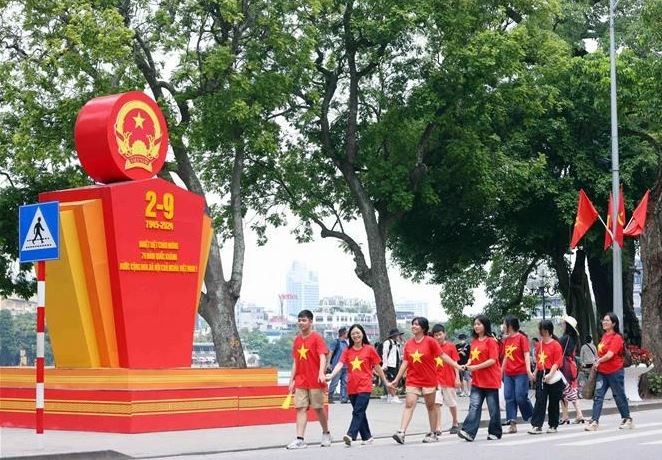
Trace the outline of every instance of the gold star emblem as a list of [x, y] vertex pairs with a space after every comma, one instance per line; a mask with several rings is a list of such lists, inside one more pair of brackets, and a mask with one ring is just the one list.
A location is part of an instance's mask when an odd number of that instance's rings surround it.
[[415, 353], [410, 354], [410, 355], [412, 359], [412, 363], [416, 363], [417, 362], [422, 363], [421, 359], [424, 355], [420, 353], [418, 349], [415, 352]]
[[514, 345], [508, 345], [505, 350], [505, 356], [511, 360], [515, 361], [514, 360], [513, 352], [518, 349], [518, 347]]
[[307, 359], [307, 354], [309, 350], [310, 349], [305, 348], [305, 344], [304, 345], [303, 343], [297, 351], [299, 354], [299, 359]]
[[541, 351], [538, 355], [538, 362], [540, 363], [542, 367], [544, 367], [546, 362], [547, 357], [548, 357], [544, 351]]
[[135, 125], [135, 128], [144, 128], [143, 124], [145, 120], [141, 115], [139, 111], [138, 114], [136, 116], [132, 117], [134, 121]]
[[358, 356], [356, 356], [350, 363], [352, 366], [352, 371], [356, 370], [360, 370], [362, 365], [363, 361], [358, 358]]
[[444, 367], [444, 362], [442, 358], [441, 357], [437, 357], [435, 358], [436, 366], [439, 367]]
[[481, 350], [475, 348], [471, 350], [471, 360], [474, 361], [479, 359], [480, 358]]
[[605, 346], [603, 342], [599, 343], [598, 348], [597, 346], [598, 350], [598, 353], [602, 353], [604, 346]]

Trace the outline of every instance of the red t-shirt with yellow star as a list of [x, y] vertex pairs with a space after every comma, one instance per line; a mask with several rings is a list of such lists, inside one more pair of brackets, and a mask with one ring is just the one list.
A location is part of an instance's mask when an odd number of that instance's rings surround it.
[[599, 358], [603, 357], [608, 351], [612, 351], [614, 354], [612, 358], [599, 364], [598, 371], [604, 374], [610, 374], [619, 370], [624, 367], [623, 352], [624, 342], [622, 336], [613, 332], [609, 333], [605, 333], [602, 338], [597, 348]]
[[536, 347], [536, 367], [538, 371], [549, 371], [554, 364], [557, 364], [558, 368], [562, 367], [563, 359], [563, 351], [560, 344], [557, 340], [553, 340], [549, 343], [543, 343], [542, 339]]
[[[456, 373], [456, 370], [442, 359], [440, 356], [435, 358], [438, 382], [441, 387], [455, 388]], [[442, 354], [443, 352], [456, 362], [459, 360], [459, 355], [455, 346], [452, 342], [446, 341], [441, 345]]]
[[483, 340], [475, 339], [471, 342], [470, 351], [470, 355], [471, 365], [478, 365], [490, 359], [494, 359], [495, 363], [488, 367], [471, 371], [472, 385], [478, 388], [489, 389], [497, 389], [501, 387], [501, 366], [499, 362], [499, 345], [494, 337], [488, 337]]
[[339, 360], [347, 366], [347, 390], [348, 394], [371, 393], [372, 389], [372, 373], [375, 365], [380, 364], [380, 358], [375, 348], [371, 345], [363, 345], [361, 349], [357, 350], [352, 346], [344, 350]]
[[511, 376], [527, 374], [527, 370], [525, 362], [525, 355], [530, 353], [529, 340], [522, 334], [518, 332], [506, 338], [504, 345], [505, 365], [505, 374]]
[[313, 331], [311, 334], [304, 338], [300, 333], [294, 339], [292, 350], [292, 356], [296, 363], [295, 380], [295, 388], [309, 389], [320, 388], [325, 388], [327, 384], [319, 382], [320, 356], [329, 352], [325, 341], [319, 333]]
[[441, 353], [441, 347], [435, 339], [429, 336], [424, 336], [419, 344], [414, 337], [406, 342], [403, 355], [403, 359], [408, 362], [406, 385], [412, 387], [437, 387], [438, 383], [435, 358], [439, 357]]

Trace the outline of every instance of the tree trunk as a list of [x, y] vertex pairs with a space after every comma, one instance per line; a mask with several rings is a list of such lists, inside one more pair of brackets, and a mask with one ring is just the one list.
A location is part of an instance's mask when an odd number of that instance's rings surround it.
[[650, 194], [646, 225], [640, 239], [643, 270], [642, 297], [642, 345], [653, 353], [656, 369], [662, 369], [662, 314], [662, 163], [653, 189]]
[[388, 337], [388, 330], [397, 327], [395, 311], [387, 268], [386, 255], [386, 225], [378, 222], [375, 208], [370, 198], [357, 177], [351, 165], [344, 163], [339, 166], [355, 199], [362, 217], [367, 238], [370, 261], [370, 283], [366, 283], [373, 290], [380, 333], [380, 337], [384, 339]]
[[[215, 348], [216, 356], [219, 367], [233, 367], [246, 368], [246, 363], [235, 319], [235, 306], [240, 294], [244, 257], [243, 221], [241, 217], [241, 173], [243, 169], [243, 153], [240, 149], [235, 152], [235, 161], [231, 189], [231, 203], [234, 222], [233, 232], [234, 238], [234, 252], [232, 276], [229, 282], [225, 280], [219, 246], [215, 236], [213, 236], [205, 276], [205, 286], [207, 292], [202, 294], [198, 311], [210, 327]], [[178, 173], [190, 191], [196, 192], [204, 197], [204, 192], [201, 184], [191, 165], [183, 143], [180, 138], [175, 138], [172, 143], [178, 165]], [[205, 203], [208, 213], [209, 209], [205, 197]]]
[[586, 335], [591, 335], [597, 338], [597, 326], [593, 304], [590, 293], [590, 288], [587, 275], [585, 270], [586, 254], [583, 250], [578, 250], [576, 254], [574, 266], [569, 277], [566, 275], [559, 275], [559, 270], [565, 270], [565, 261], [558, 256], [554, 258], [554, 263], [559, 279], [561, 291], [567, 300], [566, 307], [566, 313], [574, 317], [578, 323], [578, 329], [583, 340]]
[[593, 291], [595, 299], [596, 309], [598, 317], [601, 318], [608, 312], [613, 311], [613, 293], [612, 272], [611, 259], [606, 263], [600, 256], [596, 256], [589, 253], [587, 256]]

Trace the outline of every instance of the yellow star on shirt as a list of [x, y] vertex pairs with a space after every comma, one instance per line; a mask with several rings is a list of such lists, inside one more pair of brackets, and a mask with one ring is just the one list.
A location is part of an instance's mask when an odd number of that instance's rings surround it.
[[598, 352], [598, 353], [602, 353], [604, 346], [605, 346], [603, 342], [599, 343], [598, 348], [597, 346]]
[[538, 362], [544, 367], [546, 363], [546, 360], [548, 357], [544, 351], [541, 351], [538, 355]]
[[144, 128], [143, 124], [145, 120], [141, 115], [139, 111], [138, 114], [136, 116], [132, 117], [133, 119], [135, 124], [135, 128]]
[[480, 358], [481, 350], [475, 348], [471, 350], [471, 360], [474, 361], [479, 359]]
[[350, 363], [352, 366], [352, 371], [357, 370], [361, 370], [361, 366], [363, 362], [363, 361], [358, 358], [358, 356], [356, 356]]
[[511, 360], [515, 361], [514, 360], [513, 352], [518, 349], [518, 347], [514, 345], [508, 345], [505, 350], [505, 356]]
[[418, 349], [414, 352], [416, 353], [411, 353], [410, 356], [412, 359], [412, 363], [416, 363], [417, 362], [422, 363], [421, 359], [424, 355], [418, 351]]
[[442, 358], [441, 357], [437, 357], [435, 358], [436, 366], [439, 367], [444, 367], [444, 362]]
[[305, 348], [305, 344], [301, 344], [300, 348], [296, 350], [299, 354], [299, 359], [307, 359], [307, 354], [309, 350], [310, 349]]

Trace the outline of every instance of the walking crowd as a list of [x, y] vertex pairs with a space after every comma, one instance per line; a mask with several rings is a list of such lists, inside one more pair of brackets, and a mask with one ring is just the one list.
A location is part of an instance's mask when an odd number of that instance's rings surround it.
[[[392, 329], [386, 341], [377, 348], [371, 344], [361, 324], [340, 329], [330, 352], [323, 337], [313, 330], [313, 313], [303, 309], [298, 316], [299, 333], [294, 341], [292, 351], [293, 361], [289, 392], [293, 394], [296, 411], [296, 437], [286, 448], [297, 449], [308, 447], [304, 439], [308, 409], [314, 409], [322, 429], [322, 447], [330, 447], [332, 440], [324, 407], [325, 389], [329, 381], [329, 401], [340, 383], [340, 402], [352, 403], [352, 417], [342, 441], [349, 447], [360, 438], [362, 445], [373, 444], [367, 413], [373, 386], [373, 377], [377, 375], [387, 392], [389, 402], [402, 403], [397, 394], [400, 382], [404, 382], [404, 405], [399, 429], [391, 437], [399, 444], [403, 444], [419, 398], [423, 398], [429, 421], [429, 431], [423, 439], [424, 443], [436, 443], [441, 435], [442, 405], [448, 406], [452, 419], [450, 434], [469, 442], [476, 440], [480, 424], [483, 402], [487, 404], [489, 420], [486, 440], [497, 441], [506, 433], [517, 433], [518, 412], [521, 420], [530, 424], [529, 435], [557, 433], [559, 425], [569, 424], [568, 405], [574, 405], [576, 417], [573, 423], [583, 423], [586, 431], [597, 431], [605, 393], [611, 389], [622, 420], [619, 429], [634, 429], [624, 389], [624, 342], [616, 315], [609, 313], [602, 318], [603, 334], [597, 348], [588, 336], [581, 348], [576, 319], [566, 315], [562, 318], [563, 333], [559, 339], [554, 333], [554, 324], [549, 320], [541, 320], [538, 326], [539, 337], [531, 340], [521, 331], [518, 318], [511, 315], [505, 316], [498, 339], [492, 330], [491, 320], [482, 314], [473, 319], [472, 341], [468, 343], [462, 333], [457, 344], [447, 340], [444, 326], [436, 323], [431, 330], [427, 318], [415, 317], [411, 323], [412, 337], [402, 345], [402, 331]], [[591, 421], [584, 419], [578, 400], [579, 376], [595, 384]], [[464, 421], [459, 423], [457, 409], [458, 391], [460, 397], [469, 396], [469, 406]], [[500, 389], [505, 400], [506, 424], [501, 423]], [[528, 399], [531, 384], [535, 390], [535, 405]], [[574, 357], [581, 356], [581, 369]], [[542, 429], [547, 418], [547, 430]]]

